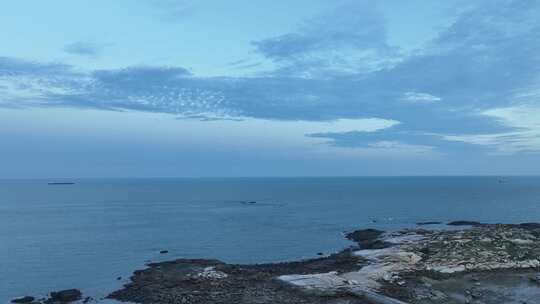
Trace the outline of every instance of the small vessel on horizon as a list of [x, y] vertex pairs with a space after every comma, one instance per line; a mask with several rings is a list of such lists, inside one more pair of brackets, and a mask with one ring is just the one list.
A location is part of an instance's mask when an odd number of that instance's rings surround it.
[[72, 185], [76, 183], [73, 182], [48, 182], [48, 185]]

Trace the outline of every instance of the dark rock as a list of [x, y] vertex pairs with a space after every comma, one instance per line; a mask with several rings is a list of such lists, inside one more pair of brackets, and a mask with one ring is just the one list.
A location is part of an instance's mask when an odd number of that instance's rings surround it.
[[523, 223], [519, 224], [519, 226], [525, 229], [540, 229], [540, 223]]
[[430, 248], [426, 246], [427, 247], [420, 248], [419, 251], [420, 252], [425, 255], [426, 255], [426, 256], [431, 254], [432, 253], [432, 249], [431, 251]]
[[428, 221], [424, 222], [419, 222], [415, 224], [419, 226], [430, 225], [437, 225], [442, 224], [442, 222], [436, 221]]
[[52, 301], [56, 302], [60, 302], [64, 303], [76, 301], [81, 299], [82, 298], [82, 294], [80, 290], [76, 289], [66, 289], [68, 290], [64, 290], [55, 292], [51, 292], [50, 297]]
[[[323, 273], [331, 271], [342, 273], [357, 270], [361, 267], [362, 259], [354, 255], [352, 250], [348, 250], [327, 256], [309, 260], [271, 264], [252, 264], [246, 265], [228, 264], [215, 260], [187, 259], [151, 264], [148, 268], [140, 271], [135, 271], [130, 283], [124, 285], [123, 289], [114, 292], [106, 298], [123, 301], [146, 304], [166, 303], [206, 304], [251, 304], [255, 303], [264, 304], [339, 304], [362, 304], [366, 301], [341, 293], [320, 295], [316, 293], [311, 294], [283, 283], [275, 278], [281, 275]], [[226, 274], [227, 277], [219, 279], [202, 279], [199, 274], [209, 267]]]
[[94, 299], [91, 297], [86, 297], [83, 301], [84, 304], [88, 303]]
[[25, 297], [17, 298], [10, 301], [13, 303], [30, 303], [34, 301], [35, 299], [34, 297], [30, 296], [23, 296]]
[[357, 242], [360, 247], [366, 249], [380, 249], [388, 247], [391, 245], [387, 243], [378, 239], [384, 232], [380, 230], [374, 229], [364, 229], [362, 230], [357, 230], [346, 234], [346, 238], [355, 242]]
[[317, 255], [322, 256], [325, 254], [321, 252], [318, 252]]
[[447, 224], [447, 225], [454, 226], [481, 226], [485, 224], [475, 221], [453, 221], [448, 223]]
[[346, 234], [346, 238], [353, 241], [357, 242], [364, 241], [371, 241], [376, 239], [384, 233], [383, 231], [375, 229], [364, 229], [360, 230], [357, 230]]
[[161, 249], [160, 254], [165, 254], [169, 252], [168, 250], [162, 250]]

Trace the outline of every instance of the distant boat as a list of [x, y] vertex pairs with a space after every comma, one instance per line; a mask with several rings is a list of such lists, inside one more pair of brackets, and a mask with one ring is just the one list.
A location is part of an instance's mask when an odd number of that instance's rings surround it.
[[72, 185], [76, 183], [73, 182], [49, 182], [48, 185]]

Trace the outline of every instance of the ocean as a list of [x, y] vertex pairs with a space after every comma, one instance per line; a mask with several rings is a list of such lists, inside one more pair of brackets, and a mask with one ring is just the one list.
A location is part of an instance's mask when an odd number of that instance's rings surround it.
[[0, 303], [6, 303], [14, 297], [25, 295], [44, 295], [51, 291], [69, 288], [79, 288], [88, 296], [99, 298], [120, 287], [134, 270], [144, 268], [145, 263], [179, 258], [215, 258], [234, 263], [252, 263], [284, 261], [316, 257], [319, 252], [330, 253], [351, 245], [343, 236], [343, 232], [359, 228], [395, 229], [415, 226], [415, 222], [432, 221], [473, 220], [494, 223], [540, 222], [540, 177], [346, 177], [320, 178], [136, 179], [73, 179], [74, 185], [48, 185], [52, 180], [0, 180]]

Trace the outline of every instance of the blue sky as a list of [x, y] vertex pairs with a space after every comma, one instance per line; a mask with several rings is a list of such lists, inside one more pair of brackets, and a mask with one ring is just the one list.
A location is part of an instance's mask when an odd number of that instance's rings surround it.
[[325, 0], [267, 1], [230, 0], [56, 1], [39, 2], [26, 0], [6, 2], [0, 12], [0, 142], [0, 178], [66, 177], [235, 176], [370, 175], [425, 175], [540, 174], [540, 13], [540, 2], [531, 0], [463, 1], [329, 1]]

